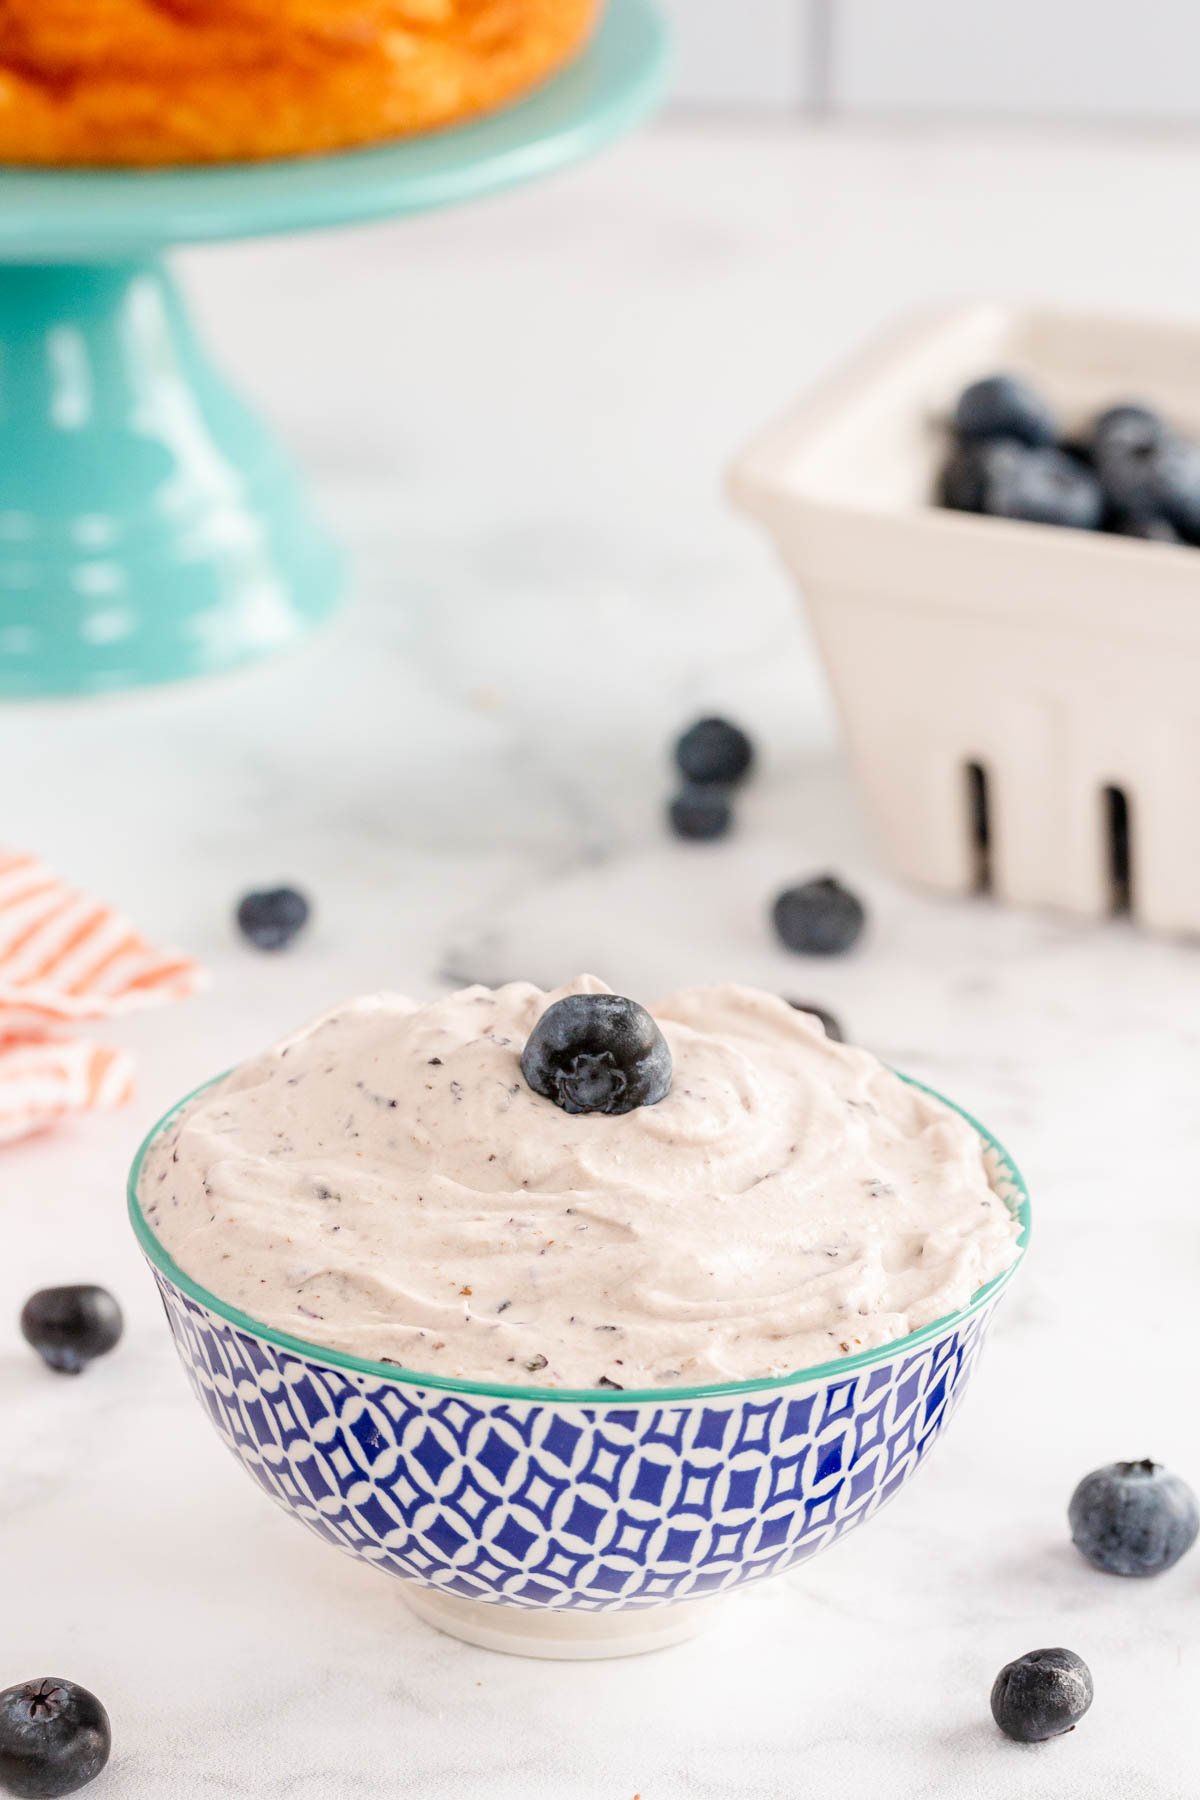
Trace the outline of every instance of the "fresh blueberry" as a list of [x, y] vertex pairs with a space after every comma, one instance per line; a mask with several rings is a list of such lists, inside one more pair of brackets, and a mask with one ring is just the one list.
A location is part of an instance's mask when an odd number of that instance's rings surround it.
[[1191, 1548], [1200, 1529], [1200, 1516], [1196, 1496], [1187, 1483], [1152, 1461], [1119, 1462], [1092, 1472], [1081, 1481], [1071, 1499], [1068, 1513], [1073, 1542], [1090, 1564], [1106, 1572], [1126, 1576], [1147, 1577], [1169, 1569]]
[[960, 395], [954, 413], [954, 429], [963, 442], [1007, 438], [1033, 447], [1053, 444], [1060, 435], [1055, 417], [1039, 393], [1026, 381], [1010, 374], [997, 374], [972, 383]]
[[1075, 462], [1090, 469], [1093, 465], [1093, 454], [1091, 438], [1087, 436], [1079, 437], [1064, 437], [1059, 443], [1058, 447]]
[[675, 746], [675, 761], [687, 782], [698, 784], [735, 784], [743, 779], [751, 767], [754, 757], [753, 745], [747, 734], [736, 725], [720, 717], [707, 717], [698, 721], [682, 734]]
[[555, 1002], [541, 1015], [523, 1050], [520, 1070], [531, 1088], [569, 1113], [624, 1114], [639, 1107], [659, 1103], [671, 1089], [672, 1059], [665, 1039], [649, 1013], [637, 1003], [612, 993], [569, 995]]
[[1188, 543], [1200, 545], [1200, 446], [1179, 439], [1164, 456], [1168, 466], [1167, 487], [1168, 493], [1167, 516]]
[[1134, 453], [1144, 454], [1165, 444], [1171, 436], [1170, 430], [1162, 416], [1152, 409], [1139, 403], [1123, 403], [1106, 409], [1094, 420], [1085, 441], [1091, 460], [1097, 462], [1106, 455]]
[[833, 876], [822, 876], [779, 893], [773, 905], [772, 916], [776, 933], [786, 948], [797, 952], [816, 955], [836, 955], [849, 951], [861, 935], [866, 917], [863, 903]]
[[1176, 545], [1183, 545], [1186, 541], [1176, 527], [1166, 518], [1152, 516], [1124, 515], [1113, 515], [1108, 528], [1113, 534]]
[[669, 803], [668, 814], [671, 828], [679, 838], [697, 841], [712, 841], [727, 835], [733, 821], [733, 810], [727, 791], [715, 785], [689, 783]]
[[991, 1710], [996, 1723], [1007, 1736], [1023, 1744], [1041, 1742], [1074, 1729], [1091, 1706], [1094, 1691], [1090, 1671], [1081, 1658], [1073, 1652], [1060, 1647], [1031, 1651], [1005, 1666], [998, 1675], [991, 1691]]
[[989, 500], [994, 487], [1008, 480], [1007, 469], [1021, 454], [1023, 448], [1010, 439], [955, 445], [941, 471], [938, 486], [939, 503], [954, 510], [975, 513], [986, 513], [991, 510]]
[[1010, 467], [1006, 479], [996, 482], [987, 511], [993, 516], [1088, 531], [1100, 529], [1105, 512], [1105, 496], [1097, 475], [1070, 453], [1051, 447], [1026, 450]]
[[1096, 465], [1110, 512], [1121, 519], [1167, 520], [1188, 542], [1200, 542], [1200, 448], [1177, 438], [1100, 446], [1097, 452]]
[[1054, 447], [1029, 448], [1009, 440], [963, 445], [952, 453], [941, 475], [940, 496], [945, 506], [1001, 518], [1088, 530], [1099, 529], [1104, 515], [1105, 497], [1098, 477], [1074, 456]]
[[238, 926], [243, 935], [259, 949], [273, 951], [287, 947], [306, 924], [310, 914], [310, 905], [305, 896], [295, 889], [285, 887], [277, 889], [247, 893], [238, 904], [236, 916]]
[[840, 1022], [835, 1015], [826, 1009], [812, 1002], [798, 1000], [788, 997], [787, 1004], [792, 1008], [812, 1015], [819, 1019], [828, 1038], [837, 1042], [844, 1042], [844, 1033]]
[[65, 1680], [49, 1677], [27, 1682], [0, 1692], [0, 1789], [23, 1800], [49, 1800], [76, 1792], [95, 1778], [107, 1764], [111, 1747], [111, 1727], [105, 1708], [89, 1690]]
[[24, 1303], [19, 1324], [26, 1340], [52, 1369], [65, 1374], [77, 1374], [96, 1358], [113, 1349], [122, 1336], [123, 1318], [118, 1302], [106, 1289], [92, 1285], [72, 1285], [38, 1290]]

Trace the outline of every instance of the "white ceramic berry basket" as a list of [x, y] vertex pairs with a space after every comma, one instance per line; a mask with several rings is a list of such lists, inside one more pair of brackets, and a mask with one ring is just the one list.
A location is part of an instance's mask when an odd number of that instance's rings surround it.
[[751, 444], [736, 461], [730, 482], [735, 502], [764, 523], [805, 595], [869, 814], [891, 866], [914, 882], [959, 895], [987, 887], [1004, 900], [1059, 908], [1093, 918], [1128, 907], [1143, 924], [1169, 932], [1200, 933], [1200, 833], [1188, 827], [1200, 782], [1200, 550], [957, 514], [932, 504], [953, 399], [969, 380], [1001, 368], [1026, 375], [1046, 393], [1071, 432], [1107, 404], [1138, 397], [1160, 407], [1175, 425], [1200, 437], [1200, 328], [977, 303], [912, 321], [892, 333]]

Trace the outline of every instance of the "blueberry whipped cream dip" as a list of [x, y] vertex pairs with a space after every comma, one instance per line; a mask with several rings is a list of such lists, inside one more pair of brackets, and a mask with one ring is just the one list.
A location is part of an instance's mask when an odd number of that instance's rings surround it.
[[525, 1386], [624, 1389], [781, 1375], [890, 1342], [958, 1308], [1016, 1259], [1019, 1226], [990, 1183], [985, 1147], [969, 1124], [939, 1101], [905, 1084], [867, 1052], [827, 1039], [818, 1020], [765, 993], [732, 985], [681, 990], [643, 1012], [587, 975], [549, 996], [530, 984], [470, 988], [424, 1005], [386, 993], [342, 1006], [194, 1097], [147, 1150], [138, 1195], [148, 1224], [186, 1275], [267, 1326], [322, 1346], [447, 1377]]

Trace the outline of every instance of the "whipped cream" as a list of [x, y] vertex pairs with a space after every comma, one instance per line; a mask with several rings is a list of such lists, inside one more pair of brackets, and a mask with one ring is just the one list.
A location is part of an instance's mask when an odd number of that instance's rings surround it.
[[320, 1345], [434, 1374], [528, 1386], [635, 1388], [781, 1375], [887, 1343], [955, 1310], [1017, 1258], [1018, 1224], [990, 1183], [982, 1140], [956, 1112], [902, 1081], [867, 1052], [827, 1040], [818, 1021], [768, 994], [732, 985], [679, 991], [651, 1007], [675, 1060], [672, 1087], [663, 1101], [620, 1116], [570, 1115], [526, 1086], [518, 1061], [540, 1012], [564, 993], [609, 991], [586, 975], [550, 996], [529, 984], [467, 989], [426, 1005], [386, 993], [342, 1006], [195, 1097], [147, 1151], [139, 1191], [145, 1219], [180, 1267], [209, 1291], [268, 1326]]

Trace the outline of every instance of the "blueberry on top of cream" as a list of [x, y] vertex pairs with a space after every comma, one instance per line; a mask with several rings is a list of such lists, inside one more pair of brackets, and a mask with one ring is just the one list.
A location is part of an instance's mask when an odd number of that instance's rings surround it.
[[637, 1003], [619, 995], [603, 992], [570, 994], [551, 1004], [541, 1015], [521, 1055], [521, 1069], [528, 1086], [569, 1113], [623, 1114], [661, 1101], [670, 1090], [673, 1060], [665, 1039], [649, 1013]]

